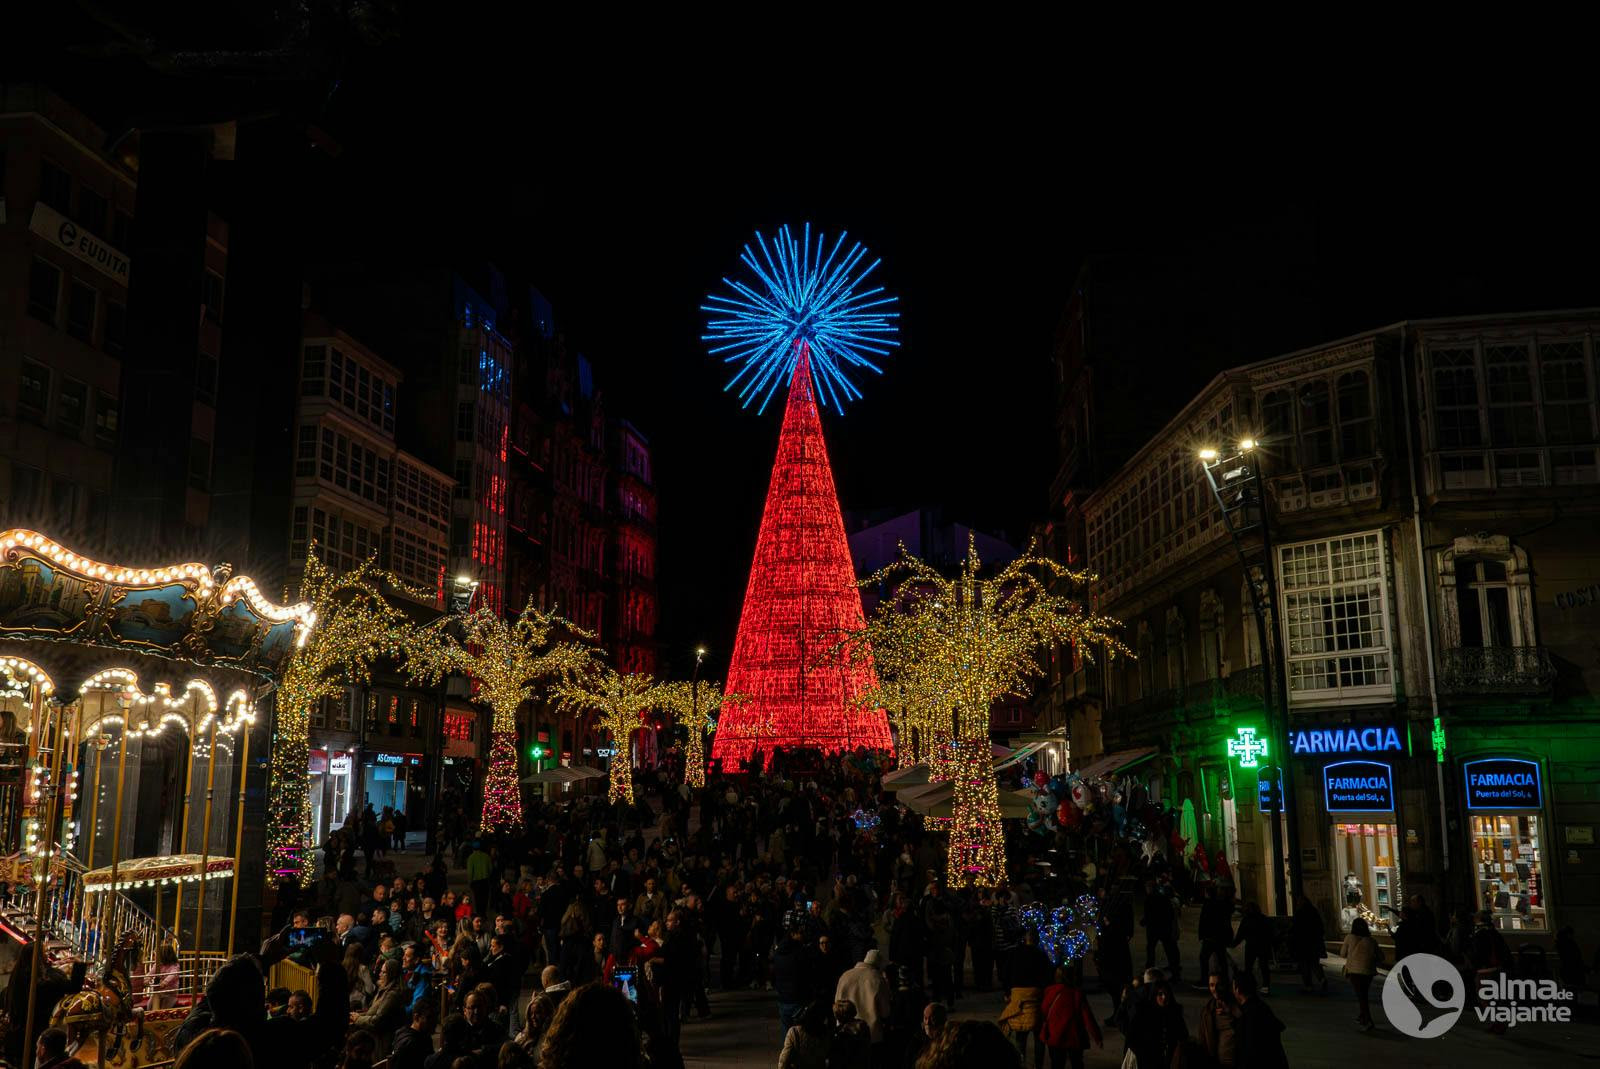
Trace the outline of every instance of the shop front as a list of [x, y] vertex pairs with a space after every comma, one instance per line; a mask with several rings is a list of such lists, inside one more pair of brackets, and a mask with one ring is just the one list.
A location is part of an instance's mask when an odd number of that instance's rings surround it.
[[1315, 797], [1320, 805], [1328, 860], [1325, 869], [1332, 888], [1333, 916], [1337, 918], [1339, 932], [1348, 934], [1356, 918], [1364, 919], [1376, 936], [1390, 936], [1399, 923], [1404, 893], [1398, 771], [1410, 758], [1406, 725], [1382, 723], [1295, 727], [1290, 731], [1289, 749], [1300, 773], [1313, 789], [1300, 795]]
[[425, 759], [421, 753], [399, 753], [383, 751], [368, 751], [363, 762], [365, 802], [379, 815], [387, 808], [399, 813], [409, 813], [413, 790], [419, 800], [425, 795], [428, 781], [424, 771]]
[[1462, 759], [1460, 767], [1467, 817], [1467, 830], [1477, 908], [1490, 911], [1496, 927], [1504, 931], [1549, 932], [1551, 928], [1547, 858], [1549, 827], [1545, 812], [1544, 776], [1540, 762], [1521, 756], [1485, 755]]
[[312, 810], [311, 829], [317, 842], [323, 842], [330, 831], [342, 826], [350, 813], [353, 760], [350, 752], [323, 747], [310, 749], [308, 764], [309, 796]]

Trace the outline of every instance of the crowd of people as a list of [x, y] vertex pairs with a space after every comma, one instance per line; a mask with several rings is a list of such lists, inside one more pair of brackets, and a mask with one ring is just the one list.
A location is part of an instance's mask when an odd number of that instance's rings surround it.
[[[1252, 902], [1238, 904], [1229, 879], [1197, 880], [1184, 858], [1078, 832], [1010, 844], [1011, 868], [993, 889], [962, 889], [946, 880], [942, 826], [895, 804], [872, 754], [776, 753], [766, 763], [691, 790], [669, 771], [637, 774], [635, 805], [612, 804], [601, 795], [530, 806], [521, 834], [442, 844], [419, 875], [389, 873], [379, 844], [363, 869], [354, 858], [372, 840], [366, 815], [330, 843], [322, 873], [309, 889], [282, 887], [275, 919], [281, 930], [256, 954], [224, 965], [180, 1033], [180, 1069], [224, 1055], [233, 1069], [248, 1061], [218, 1031], [239, 1033], [247, 1050], [276, 1069], [362, 1069], [383, 1060], [396, 1069], [554, 1069], [581, 1064], [670, 1067], [682, 1064], [681, 1037], [713, 1014], [712, 992], [767, 991], [775, 1002], [783, 1040], [773, 1055], [781, 1069], [918, 1069], [1082, 1066], [1086, 1049], [1116, 1044], [1126, 1065], [1257, 1069], [1286, 1067], [1282, 1021], [1269, 1005], [1284, 944], [1298, 965], [1302, 990], [1325, 991], [1323, 922], [1303, 897], [1284, 932]], [[1344, 948], [1363, 1028], [1371, 1026], [1368, 994], [1382, 954], [1359, 925]], [[314, 982], [261, 992], [274, 964], [287, 956], [314, 972]], [[1184, 963], [1177, 938], [1181, 910], [1198, 907], [1199, 959]], [[956, 1001], [970, 989], [993, 1000], [972, 1019], [951, 1020]], [[1055, 903], [1077, 903], [1078, 937], [1048, 919]], [[1477, 933], [1464, 943], [1465, 963], [1502, 953]], [[291, 946], [303, 928], [329, 933], [313, 945]], [[1414, 938], [1431, 925], [1414, 915], [1400, 929]], [[1144, 968], [1134, 962], [1142, 928]]]

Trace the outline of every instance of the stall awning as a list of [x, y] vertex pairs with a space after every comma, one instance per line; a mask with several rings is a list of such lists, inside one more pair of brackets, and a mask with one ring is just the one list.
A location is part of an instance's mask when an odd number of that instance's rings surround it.
[[[953, 814], [954, 784], [946, 781], [902, 790], [897, 800], [911, 810], [926, 816], [948, 818]], [[1027, 816], [1031, 809], [1033, 796], [1027, 791], [1000, 790], [999, 795], [1001, 818], [1017, 818]]]
[[931, 769], [926, 764], [914, 764], [887, 774], [882, 778], [882, 788], [886, 791], [899, 791], [907, 788], [926, 785], [931, 781]]
[[1050, 745], [1050, 741], [1029, 741], [1019, 746], [993, 765], [996, 771], [1000, 771], [1025, 760], [1046, 746]]
[[1085, 779], [1108, 777], [1127, 770], [1155, 756], [1158, 750], [1156, 746], [1147, 746], [1103, 755], [1080, 767], [1071, 769]]
[[604, 776], [606, 773], [588, 766], [561, 766], [528, 775], [522, 778], [521, 783], [568, 784], [583, 780]]

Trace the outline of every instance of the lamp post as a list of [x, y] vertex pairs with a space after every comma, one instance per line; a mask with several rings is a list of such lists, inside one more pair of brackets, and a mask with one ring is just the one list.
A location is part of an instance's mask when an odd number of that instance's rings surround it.
[[[446, 704], [448, 696], [448, 677], [440, 679], [437, 715], [436, 742], [429, 797], [431, 810], [429, 817], [425, 850], [431, 855], [438, 849], [438, 828], [440, 817], [438, 801], [443, 791], [443, 773], [446, 742]], [[453, 587], [448, 596], [447, 609], [453, 615], [463, 615], [470, 612], [472, 603], [480, 585], [480, 581], [462, 573], [455, 578]]]
[[[1260, 442], [1247, 436], [1237, 443], [1237, 449], [1225, 457], [1214, 447], [1200, 449], [1198, 456], [1249, 585], [1263, 667], [1263, 700], [1272, 741], [1261, 753], [1271, 759], [1270, 749], [1281, 747], [1288, 736], [1288, 695], [1285, 659], [1273, 655], [1271, 615], [1277, 604], [1277, 589], [1266, 503], [1261, 487], [1264, 458]], [[1271, 814], [1272, 887], [1279, 912], [1287, 913], [1285, 869], [1294, 895], [1301, 892], [1301, 874], [1293, 859], [1298, 856], [1298, 826], [1291, 813], [1288, 822], [1288, 858], [1284, 858], [1284, 818], [1293, 794], [1292, 765], [1279, 757], [1277, 803]], [[1242, 536], [1259, 531], [1262, 559], [1260, 580], [1254, 575]]]
[[[698, 691], [699, 679], [703, 660], [708, 651], [704, 644], [695, 648], [695, 661], [691, 679], [692, 702], [692, 714], [690, 726], [690, 731], [701, 732], [701, 726], [698, 716]], [[696, 748], [696, 752], [703, 754], [703, 748]], [[686, 751], [686, 760], [690, 755]], [[704, 763], [703, 755], [700, 759]], [[688, 773], [686, 768], [686, 778]]]

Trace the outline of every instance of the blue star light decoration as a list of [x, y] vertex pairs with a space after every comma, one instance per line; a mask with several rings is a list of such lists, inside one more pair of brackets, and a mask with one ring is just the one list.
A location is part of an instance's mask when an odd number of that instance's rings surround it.
[[757, 231], [754, 249], [747, 243], [740, 258], [755, 276], [754, 283], [724, 278], [731, 295], [710, 295], [701, 307], [710, 317], [703, 340], [711, 344], [710, 352], [738, 368], [724, 390], [737, 389], [743, 407], [758, 400], [762, 412], [778, 388], [790, 380], [804, 347], [820, 404], [842, 413], [844, 404], [862, 396], [851, 377], [863, 371], [882, 373], [873, 358], [886, 356], [898, 345], [896, 299], [881, 286], [862, 288], [881, 260], [866, 263], [867, 249], [857, 241], [845, 251], [846, 234], [842, 232], [830, 247], [820, 232], [813, 243], [809, 222], [798, 240], [785, 224], [770, 241]]

